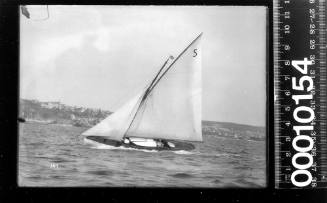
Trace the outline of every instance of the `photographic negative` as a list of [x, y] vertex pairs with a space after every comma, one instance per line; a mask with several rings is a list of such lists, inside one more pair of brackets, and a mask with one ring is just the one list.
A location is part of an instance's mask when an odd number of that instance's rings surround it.
[[18, 186], [49, 186], [53, 187], [72, 186], [117, 187], [210, 187], [220, 188], [243, 187], [266, 187], [266, 102], [267, 8], [262, 6], [61, 6], [27, 6], [21, 6], [20, 21], [20, 105]]

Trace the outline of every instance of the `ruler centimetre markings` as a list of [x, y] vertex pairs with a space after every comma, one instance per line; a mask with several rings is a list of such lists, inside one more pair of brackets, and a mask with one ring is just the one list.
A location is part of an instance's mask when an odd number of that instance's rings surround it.
[[316, 188], [327, 187], [327, 150], [326, 117], [327, 112], [326, 103], [326, 15], [326, 4], [325, 0], [273, 0], [273, 42], [274, 74], [274, 103], [275, 157], [275, 188]]

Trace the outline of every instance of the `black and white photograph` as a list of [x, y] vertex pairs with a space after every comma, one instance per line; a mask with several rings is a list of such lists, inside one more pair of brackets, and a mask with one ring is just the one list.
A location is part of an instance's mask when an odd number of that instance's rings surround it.
[[21, 5], [19, 11], [19, 100], [18, 185], [24, 187], [137, 187], [202, 188], [265, 188], [267, 184], [267, 84], [267, 21], [268, 9], [264, 6], [177, 6], [61, 5]]

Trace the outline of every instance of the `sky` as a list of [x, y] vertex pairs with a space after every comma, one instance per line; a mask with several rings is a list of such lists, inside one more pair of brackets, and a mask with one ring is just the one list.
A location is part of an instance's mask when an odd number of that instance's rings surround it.
[[21, 14], [20, 19], [20, 97], [26, 99], [36, 99], [42, 101], [59, 101], [68, 105], [81, 106], [114, 111], [145, 87], [154, 76], [169, 55], [177, 56], [192, 40], [202, 32], [202, 116], [203, 120], [230, 122], [260, 126], [265, 126], [266, 118], [266, 19], [267, 7], [245, 6], [241, 7], [233, 6], [103, 6], [49, 6], [49, 18], [47, 18], [47, 10], [45, 6], [27, 6], [31, 19], [27, 18]]

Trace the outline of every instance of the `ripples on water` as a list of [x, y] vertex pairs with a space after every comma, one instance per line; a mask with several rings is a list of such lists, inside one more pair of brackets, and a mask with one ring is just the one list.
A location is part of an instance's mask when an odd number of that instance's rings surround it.
[[265, 187], [266, 181], [265, 141], [251, 141], [208, 135], [203, 135], [204, 143], [195, 143], [196, 149], [192, 151], [179, 151], [175, 152], [167, 151], [124, 149], [101, 145], [86, 144], [81, 134], [86, 128], [57, 125], [49, 125], [34, 123], [25, 123], [20, 125], [19, 146], [19, 186], [95, 186], [116, 187], [123, 186], [162, 187]]

